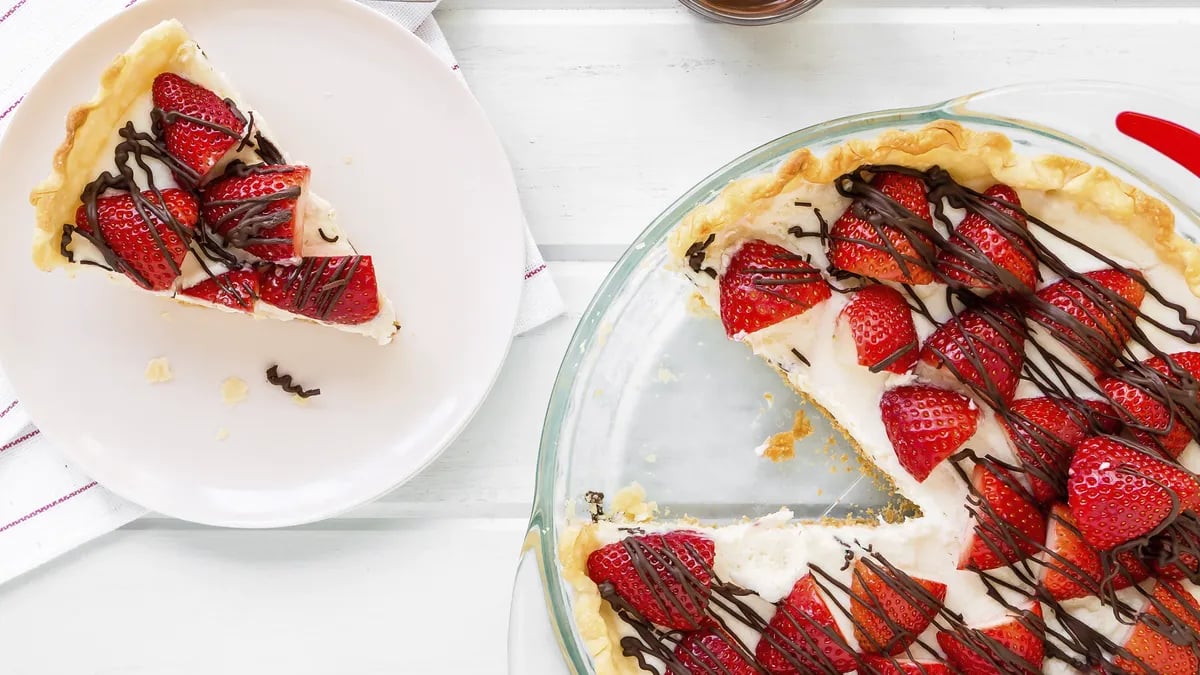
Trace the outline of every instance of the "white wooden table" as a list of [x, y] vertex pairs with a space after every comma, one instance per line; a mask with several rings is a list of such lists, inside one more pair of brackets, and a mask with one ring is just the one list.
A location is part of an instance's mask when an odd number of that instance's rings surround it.
[[376, 503], [324, 524], [279, 531], [218, 531], [151, 516], [0, 588], [0, 672], [154, 675], [230, 673], [345, 674], [504, 673], [510, 588], [532, 493], [534, 464], [545, 405], [561, 356], [580, 313], [626, 243], [678, 194], [739, 153], [796, 128], [853, 112], [924, 103], [1007, 83], [1058, 78], [1115, 79], [1155, 85], [1200, 103], [1199, 9], [1165, 0], [1122, 10], [1116, 0], [1019, 1], [1004, 9], [987, 9], [1004, 0], [832, 0], [803, 18], [775, 28], [738, 29], [706, 24], [675, 8], [672, 0], [445, 0], [438, 15], [466, 75], [508, 147], [532, 226], [567, 299], [569, 315], [515, 341], [506, 369], [488, 402], [458, 441], [425, 474]]

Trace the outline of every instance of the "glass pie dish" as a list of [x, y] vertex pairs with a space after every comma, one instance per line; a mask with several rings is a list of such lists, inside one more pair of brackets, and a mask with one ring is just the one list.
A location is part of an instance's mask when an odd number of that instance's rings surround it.
[[[612, 269], [583, 316], [569, 346], [552, 393], [542, 437], [533, 510], [518, 578], [510, 634], [510, 673], [532, 673], [525, 651], [553, 649], [547, 644], [529, 646], [525, 626], [532, 597], [541, 597], [568, 672], [593, 673], [588, 652], [574, 628], [571, 587], [561, 578], [558, 557], [559, 535], [573, 520], [586, 518], [588, 492], [612, 494], [636, 481], [668, 520], [687, 515], [713, 525], [764, 515], [786, 506], [800, 519], [848, 517], [888, 505], [891, 499], [859, 470], [853, 449], [820, 413], [791, 391], [774, 370], [743, 346], [727, 340], [719, 320], [691, 308], [692, 285], [665, 267], [667, 234], [691, 209], [712, 199], [731, 180], [773, 171], [795, 150], [806, 147], [817, 154], [852, 139], [874, 137], [886, 129], [919, 127], [938, 120], [953, 120], [973, 129], [1004, 132], [1022, 155], [1059, 154], [1101, 166], [1172, 207], [1180, 233], [1194, 241], [1200, 234], [1200, 217], [1188, 197], [1197, 190], [1196, 136], [1187, 129], [1200, 129], [1200, 112], [1157, 92], [1120, 84], [1087, 82], [1026, 85], [977, 93], [928, 107], [882, 111], [838, 119], [789, 134], [749, 152], [711, 175], [671, 205], [642, 233]], [[795, 444], [795, 459], [777, 465], [754, 453], [771, 435], [791, 429], [798, 410], [805, 412], [814, 429]], [[541, 588], [522, 595], [522, 584]]]

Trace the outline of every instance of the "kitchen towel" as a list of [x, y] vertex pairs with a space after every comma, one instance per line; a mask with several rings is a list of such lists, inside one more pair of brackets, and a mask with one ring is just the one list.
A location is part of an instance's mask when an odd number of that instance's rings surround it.
[[[0, 371], [0, 583], [7, 580], [144, 515], [145, 510], [114, 495], [69, 465], [57, 447], [41, 434], [25, 412], [15, 393]], [[58, 55], [100, 22], [137, 2], [128, 0], [0, 0], [0, 127], [0, 135], [28, 89]], [[562, 313], [563, 303], [528, 229], [525, 234], [527, 253], [522, 301], [515, 329], [516, 335], [534, 328]], [[458, 65], [432, 14], [437, 2], [407, 2], [400, 0], [360, 0], [367, 5], [414, 32], [461, 78]]]

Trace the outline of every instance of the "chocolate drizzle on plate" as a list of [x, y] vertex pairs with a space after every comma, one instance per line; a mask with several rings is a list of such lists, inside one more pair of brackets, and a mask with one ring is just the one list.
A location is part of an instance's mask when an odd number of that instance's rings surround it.
[[[1067, 478], [1064, 465], [1051, 459], [1074, 451], [1038, 421], [1015, 411], [991, 372], [997, 354], [1019, 354], [1002, 363], [1047, 397], [1069, 405], [1069, 416], [1091, 435], [1110, 437], [1131, 450], [1179, 466], [1163, 442], [1181, 424], [1191, 437], [1200, 435], [1200, 381], [1154, 342], [1155, 335], [1169, 335], [1191, 346], [1200, 343], [1200, 320], [1149, 283], [1141, 271], [1126, 266], [1013, 203], [966, 187], [937, 165], [924, 171], [895, 165], [865, 165], [834, 180], [836, 191], [852, 201], [848, 208], [879, 235], [870, 241], [837, 234], [817, 211], [818, 230], [788, 229], [794, 238], [818, 238], [825, 246], [840, 241], [887, 253], [902, 272], [927, 271], [944, 287], [950, 316], [938, 322], [912, 285], [900, 284], [914, 311], [938, 326], [956, 322], [961, 330], [966, 311], [979, 318], [999, 344], [965, 339], [957, 359], [932, 348], [933, 360], [976, 400], [1018, 432], [1010, 435], [1021, 464], [1008, 464], [966, 448], [949, 459], [967, 489], [967, 504], [979, 538], [1008, 565], [992, 570], [974, 570], [989, 597], [1033, 634], [1044, 636], [1045, 656], [1081, 670], [1118, 673], [1118, 661], [1150, 666], [1072, 614], [1043, 587], [1042, 579], [1051, 569], [1097, 597], [1123, 625], [1143, 624], [1200, 657], [1200, 639], [1192, 629], [1200, 620], [1188, 602], [1165, 603], [1153, 597], [1142, 571], [1169, 570], [1194, 582], [1200, 581], [1200, 516], [1184, 510], [1179, 496], [1162, 484], [1173, 504], [1170, 515], [1152, 532], [1098, 554], [1101, 570], [1100, 578], [1006, 522], [970, 481], [970, 468], [981, 463], [1011, 490], [1030, 498], [1026, 481], [1033, 477], [1062, 488]], [[916, 607], [928, 608], [931, 625], [950, 636], [985, 663], [1003, 673], [1040, 672], [1040, 668], [978, 630], [878, 552], [846, 544], [847, 567], [833, 572], [811, 564], [808, 569], [832, 606], [865, 634], [844, 599], [853, 592], [846, 573], [858, 575], [863, 567]], [[1028, 263], [1036, 263], [1039, 281], [1059, 279], [1077, 300], [1072, 312], [1052, 303], [957, 232], [949, 208], [982, 218]], [[651, 673], [682, 672], [670, 652], [682, 634], [655, 627], [609, 589], [600, 591], [638, 636], [622, 639], [622, 650]], [[748, 630], [774, 642], [781, 639], [744, 600], [749, 592], [711, 575], [709, 616], [720, 628], [735, 620], [741, 630], [726, 630], [740, 654], [753, 653], [739, 636]], [[931, 204], [931, 220], [923, 219], [873, 185], [871, 178], [888, 171], [920, 180]], [[1149, 426], [1096, 383], [1097, 377], [1130, 385], [1170, 414], [1163, 428]], [[1091, 262], [1084, 269], [1110, 269], [1145, 292], [1139, 305], [1073, 267], [1057, 254], [1066, 246]], [[879, 280], [829, 266], [824, 271], [835, 291], [850, 292]], [[719, 276], [704, 258], [716, 235], [691, 244], [685, 255], [691, 272]], [[935, 646], [915, 640], [896, 655], [904, 659], [943, 659]], [[1063, 344], [1083, 361], [1084, 368], [1048, 347], [1047, 339]], [[838, 672], [828, 663], [792, 664], [802, 672]], [[1074, 525], [1052, 514], [1048, 524], [1083, 536]], [[1077, 403], [1083, 398], [1106, 402], [1113, 412]], [[1153, 483], [1152, 478], [1123, 465], [1118, 471]], [[875, 616], [894, 630], [904, 630], [881, 610]], [[876, 672], [859, 654], [854, 655], [859, 672]], [[853, 654], [845, 640], [831, 631], [826, 638]], [[794, 642], [776, 647], [806, 654], [804, 646]], [[1052, 622], [1031, 611], [1037, 602]], [[662, 671], [647, 660], [650, 656], [666, 666]], [[1158, 368], [1146, 362], [1149, 358], [1162, 359]], [[656, 554], [670, 559], [670, 549]]]
[[321, 389], [317, 388], [307, 389], [296, 383], [291, 375], [287, 374], [280, 374], [278, 370], [278, 365], [273, 365], [264, 372], [268, 382], [273, 385], [281, 388], [286, 392], [297, 396], [302, 399], [313, 397], [321, 394]]

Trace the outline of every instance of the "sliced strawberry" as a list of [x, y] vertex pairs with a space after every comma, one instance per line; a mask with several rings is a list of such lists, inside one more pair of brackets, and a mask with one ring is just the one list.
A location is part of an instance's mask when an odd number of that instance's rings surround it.
[[1025, 329], [1019, 317], [1008, 309], [986, 305], [965, 310], [942, 324], [927, 338], [920, 355], [920, 360], [926, 365], [943, 370], [989, 402], [998, 405], [1011, 403], [1016, 390], [1024, 358]]
[[[176, 189], [161, 190], [169, 218], [163, 219], [161, 202], [153, 191], [141, 192], [137, 201], [128, 192], [98, 198], [96, 205], [99, 234], [126, 267], [123, 271], [137, 284], [151, 290], [159, 291], [168, 289], [180, 274], [180, 266], [187, 253], [193, 229], [198, 219], [198, 208], [195, 200], [186, 192]], [[77, 208], [75, 228], [96, 236], [85, 207]], [[139, 209], [153, 221], [153, 232]], [[171, 225], [172, 218], [179, 227]]]
[[937, 642], [945, 653], [948, 661], [962, 672], [972, 675], [1041, 674], [1044, 655], [1042, 612], [1040, 604], [1035, 603], [1022, 618], [1010, 617], [991, 625], [983, 627], [968, 627], [956, 632], [938, 631]]
[[1120, 417], [1133, 429], [1134, 436], [1143, 444], [1176, 458], [1193, 437], [1188, 427], [1189, 420], [1193, 427], [1200, 422], [1192, 417], [1197, 398], [1197, 377], [1200, 373], [1200, 352], [1180, 352], [1169, 356], [1171, 363], [1157, 357], [1141, 362], [1147, 369], [1124, 369], [1111, 376], [1097, 377], [1097, 384], [1112, 402]]
[[882, 656], [863, 656], [863, 662], [870, 669], [862, 672], [869, 672], [878, 675], [953, 675], [954, 671], [946, 664], [936, 661], [899, 659]]
[[1072, 460], [1068, 485], [1068, 498], [1071, 511], [1081, 532], [1088, 542], [1102, 551], [1152, 532], [1185, 509], [1196, 507], [1200, 494], [1200, 486], [1195, 475], [1180, 467], [1110, 437], [1091, 437], [1080, 443]]
[[153, 105], [164, 113], [163, 132], [168, 152], [193, 170], [201, 177], [206, 176], [223, 156], [238, 143], [246, 125], [224, 100], [209, 90], [173, 73], [162, 73], [155, 78], [152, 87]]
[[885, 223], [874, 224], [867, 219], [877, 214], [856, 200], [835, 222], [830, 231], [829, 259], [836, 268], [881, 280], [915, 284], [927, 284], [935, 280], [930, 266], [934, 258], [934, 247], [926, 232], [931, 230], [929, 205], [924, 184], [917, 178], [897, 173], [881, 172], [873, 178], [870, 184], [922, 221], [923, 225], [907, 234], [902, 230]]
[[1176, 582], [1161, 579], [1156, 585], [1150, 601], [1122, 647], [1130, 655], [1120, 654], [1114, 659], [1114, 665], [1124, 673], [1152, 675], [1196, 675], [1200, 670], [1200, 645], [1196, 644], [1200, 631], [1200, 608], [1190, 592]]
[[[969, 287], [1006, 291], [1027, 291], [1035, 288], [1037, 280], [1037, 260], [1028, 240], [1029, 236], [1025, 217], [1014, 209], [992, 203], [995, 208], [1013, 218], [1021, 229], [1015, 232], [1004, 230], [976, 212], [969, 212], [948, 238], [952, 248], [943, 249], [938, 255], [938, 271], [946, 277]], [[1019, 198], [1012, 188], [998, 184], [987, 189], [983, 195], [1021, 206]], [[972, 259], [982, 257], [988, 263], [978, 264]]]
[[621, 541], [603, 546], [590, 554], [587, 563], [587, 574], [597, 585], [610, 584], [615, 593], [646, 619], [664, 627], [681, 630], [693, 630], [705, 625], [707, 600], [710, 594], [711, 570], [714, 558], [713, 540], [693, 532], [675, 531], [662, 535], [630, 536]]
[[867, 367], [874, 372], [883, 370], [895, 373], [907, 372], [916, 362], [918, 351], [918, 338], [910, 308], [900, 292], [888, 286], [878, 284], [866, 286], [856, 292], [842, 312], [842, 316], [848, 324], [856, 346], [859, 364]]
[[745, 658], [739, 650], [734, 640], [718, 630], [703, 630], [685, 634], [674, 650], [674, 654], [680, 665], [690, 673], [719, 673], [723, 675], [758, 675], [761, 671]]
[[832, 668], [841, 674], [856, 669], [854, 654], [845, 648], [846, 643], [811, 574], [807, 574], [796, 582], [791, 592], [779, 605], [756, 649], [756, 659], [773, 675], [796, 675], [813, 672], [829, 672]]
[[334, 324], [351, 325], [363, 323], [377, 316], [379, 311], [379, 294], [371, 256], [344, 256], [340, 257], [305, 257], [299, 265], [266, 265], [258, 269], [261, 301], [293, 313]]
[[258, 295], [258, 276], [253, 270], [240, 269], [230, 271], [212, 278], [208, 278], [195, 285], [180, 291], [181, 295], [192, 297], [234, 309], [248, 312], [252, 311]]
[[1200, 582], [1200, 517], [1191, 512], [1185, 512], [1175, 521], [1166, 527], [1163, 532], [1152, 540], [1149, 549], [1149, 557], [1154, 568], [1156, 576], [1171, 580], [1187, 579]]
[[[1150, 575], [1150, 571], [1131, 550], [1123, 552], [1113, 561], [1110, 553], [1098, 551], [1084, 539], [1068, 507], [1064, 504], [1056, 504], [1052, 507], [1045, 547], [1047, 551], [1041, 584], [1054, 599], [1059, 601], [1099, 594], [1107, 574], [1110, 578], [1107, 582], [1112, 590], [1120, 590], [1143, 580]], [[1107, 568], [1102, 560], [1103, 556], [1109, 559]]]
[[968, 398], [958, 393], [923, 385], [906, 385], [885, 391], [880, 402], [881, 420], [900, 463], [918, 482], [923, 482], [934, 468], [957, 450], [974, 434], [980, 411]]
[[938, 612], [947, 590], [945, 584], [910, 576], [897, 569], [886, 567], [874, 562], [869, 564], [861, 558], [854, 565], [850, 600], [855, 636], [861, 650], [866, 653], [898, 654], [911, 645], [930, 624]]
[[291, 259], [299, 256], [303, 237], [303, 210], [300, 196], [306, 194], [310, 171], [306, 166], [282, 165], [240, 166], [238, 170], [214, 181], [203, 190], [203, 220], [215, 232], [221, 235], [228, 245], [241, 249], [264, 260], [275, 261]]
[[968, 506], [977, 522], [969, 535], [958, 565], [959, 569], [988, 570], [1012, 564], [1036, 553], [1045, 539], [1046, 529], [1046, 517], [1013, 473], [978, 463], [972, 473], [973, 496]]
[[1030, 312], [1030, 318], [1045, 327], [1054, 337], [1073, 350], [1095, 374], [1115, 360], [1130, 337], [1128, 325], [1132, 323], [1145, 295], [1145, 287], [1132, 276], [1116, 269], [1107, 269], [1081, 274], [1082, 280], [1065, 279], [1050, 285], [1037, 292], [1037, 299]]
[[831, 296], [830, 288], [818, 269], [801, 257], [780, 246], [757, 240], [747, 242], [734, 254], [719, 282], [721, 317], [729, 336], [754, 332], [806, 311]]
[[1042, 397], [1015, 400], [1007, 413], [999, 418], [1014, 451], [1027, 470], [1032, 496], [1041, 505], [1065, 496], [1067, 472], [1075, 445], [1096, 431], [1116, 432], [1118, 424], [1111, 406], [1101, 401], [1084, 401], [1086, 408], [1077, 401]]

